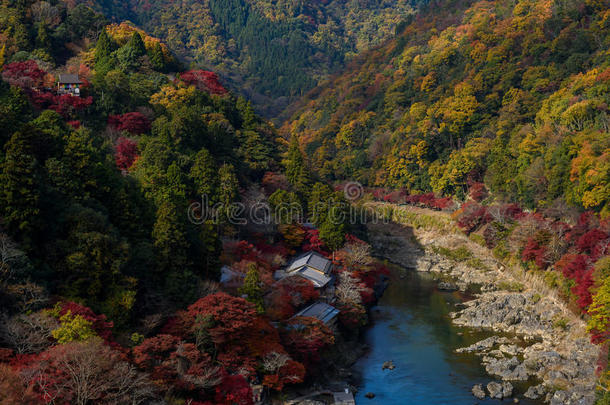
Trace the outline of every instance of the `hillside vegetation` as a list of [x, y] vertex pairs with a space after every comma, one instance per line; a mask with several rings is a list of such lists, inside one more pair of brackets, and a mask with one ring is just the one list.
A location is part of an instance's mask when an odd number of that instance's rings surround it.
[[285, 137], [298, 136], [316, 173], [328, 181], [352, 179], [368, 185], [404, 189], [410, 194], [432, 191], [438, 194], [463, 197], [470, 185], [483, 181], [497, 198], [521, 203], [524, 207], [541, 209], [571, 206], [610, 215], [610, 141], [608, 119], [610, 68], [610, 12], [607, 1], [448, 1], [428, 13], [421, 13], [391, 42], [362, 56], [344, 72], [314, 90], [297, 105], [293, 118], [281, 128]]
[[[273, 126], [255, 114], [250, 102], [229, 92], [212, 70], [184, 69], [164, 42], [127, 22], [113, 23], [83, 4], [20, 1], [0, 3], [0, 401], [3, 405], [76, 404], [253, 404], [256, 389], [271, 397], [282, 397], [286, 385], [308, 383], [339, 364], [332, 354], [335, 341], [355, 335], [367, 321], [366, 309], [375, 299], [374, 287], [387, 270], [369, 256], [370, 246], [349, 234], [347, 226], [334, 220], [341, 194], [309, 177], [297, 142], [291, 145], [284, 161], [288, 175], [282, 174], [277, 134]], [[338, 329], [332, 329], [318, 318], [293, 316], [321, 297], [311, 281], [295, 276], [276, 281], [273, 275], [299, 252], [312, 250], [336, 259]], [[295, 202], [316, 207], [318, 229], [305, 228], [288, 213], [271, 223], [250, 227], [241, 208], [268, 202], [274, 207]], [[235, 278], [220, 285], [221, 265], [228, 266]]]
[[425, 2], [409, 0], [330, 0], [326, 1], [282, 0], [189, 0], [177, 2], [162, 0], [129, 0], [126, 4], [103, 1], [86, 1], [110, 18], [119, 20], [129, 19], [157, 37], [163, 39], [186, 63], [216, 71], [230, 81], [235, 89], [248, 95], [259, 109], [269, 115], [277, 115], [288, 102], [293, 101], [317, 84], [319, 80], [340, 67], [354, 54], [375, 46], [393, 35], [396, 26], [414, 12], [414, 5]]

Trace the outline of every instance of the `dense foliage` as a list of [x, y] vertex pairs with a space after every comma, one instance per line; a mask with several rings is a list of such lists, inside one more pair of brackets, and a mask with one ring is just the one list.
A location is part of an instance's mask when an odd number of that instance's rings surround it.
[[375, 46], [394, 34], [395, 27], [415, 10], [418, 1], [398, 0], [347, 1], [343, 0], [318, 1], [218, 0], [176, 2], [161, 0], [143, 2], [132, 0], [125, 3], [87, 1], [109, 17], [132, 20], [154, 35], [162, 39], [186, 61], [221, 73], [233, 82], [236, 87], [253, 99], [258, 109], [272, 115], [277, 115], [287, 104], [317, 84], [319, 79], [335, 71], [354, 54]]
[[[1, 37], [4, 61], [0, 91], [3, 126], [0, 132], [0, 197], [1, 235], [8, 252], [20, 252], [22, 259], [14, 263], [3, 257], [2, 308], [21, 309], [16, 307], [24, 291], [41, 301], [48, 293], [79, 301], [110, 317], [118, 326], [128, 324], [135, 315], [194, 301], [200, 281], [217, 275], [219, 250], [218, 228], [208, 224], [196, 224], [188, 220], [187, 207], [206, 193], [214, 200], [223, 195], [227, 203], [236, 202], [238, 185], [260, 180], [265, 171], [273, 168], [276, 153], [272, 128], [253, 114], [250, 104], [227, 93], [212, 72], [188, 71], [176, 80], [162, 72], [177, 67], [166, 45], [127, 24], [93, 27], [95, 22], [104, 20], [84, 5], [68, 10], [65, 5], [40, 2], [30, 5], [3, 3], [3, 16], [9, 15], [7, 35]], [[81, 97], [55, 94], [56, 73], [67, 71], [78, 73], [82, 82]], [[84, 47], [40, 48], [36, 30], [51, 29], [66, 42], [72, 38]], [[64, 68], [56, 64], [68, 58], [70, 62]], [[85, 49], [94, 37], [98, 40]]]
[[463, 198], [471, 184], [484, 182], [496, 197], [520, 203], [529, 208], [547, 208], [562, 201], [574, 206], [610, 215], [608, 109], [609, 27], [607, 2], [581, 1], [498, 1], [443, 2], [443, 7], [428, 13], [421, 13], [390, 43], [364, 55], [344, 73], [315, 90], [302, 102], [291, 122], [283, 127], [286, 138], [298, 135], [312, 166], [323, 179], [332, 181], [344, 179], [358, 180], [369, 185], [404, 188], [409, 195], [432, 191]]
[[[4, 404], [87, 404], [146, 403], [253, 404], [253, 385], [273, 394], [313, 377], [317, 367], [328, 367], [327, 350], [334, 344], [336, 331], [315, 318], [290, 318], [321, 295], [308, 280], [293, 276], [277, 282], [272, 275], [298, 251], [314, 250], [347, 258], [350, 252], [340, 253], [348, 234], [343, 220], [331, 223], [331, 218], [347, 207], [340, 194], [311, 177], [298, 142], [287, 148], [283, 163], [290, 176], [283, 175], [274, 128], [255, 114], [249, 101], [232, 96], [214, 72], [197, 69], [182, 70], [166, 44], [127, 23], [104, 25], [104, 19], [83, 5], [74, 8], [43, 2], [2, 5], [13, 18], [1, 36], [0, 135], [0, 402]], [[274, 206], [293, 202], [302, 214], [315, 215], [321, 230], [302, 227], [300, 215], [277, 216], [264, 230], [253, 230], [235, 220], [233, 204], [241, 200], [246, 205], [268, 201]], [[341, 304], [356, 315], [341, 320], [346, 327], [359, 327], [367, 321], [363, 305], [372, 301], [371, 288], [381, 273], [362, 268], [344, 283], [343, 289], [356, 291], [356, 300]], [[63, 94], [56, 88], [59, 73], [78, 74], [80, 95]], [[40, 32], [59, 29], [70, 46], [40, 48]], [[238, 276], [236, 282], [219, 285], [221, 263]], [[75, 25], [75, 12], [84, 20]], [[367, 291], [366, 300], [360, 300], [360, 291]], [[254, 241], [238, 240], [240, 234]]]

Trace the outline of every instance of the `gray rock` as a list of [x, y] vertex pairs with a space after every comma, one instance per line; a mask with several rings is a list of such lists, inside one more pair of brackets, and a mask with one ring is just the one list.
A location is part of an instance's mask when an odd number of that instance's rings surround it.
[[485, 367], [487, 372], [492, 375], [496, 375], [504, 380], [513, 380], [524, 381], [528, 379], [528, 373], [524, 365], [520, 363], [517, 357], [503, 358], [498, 358], [489, 357], [485, 358], [488, 362]]
[[511, 383], [506, 381], [502, 383], [502, 390], [503, 396], [504, 398], [508, 398], [512, 396], [513, 392], [513, 387]]
[[508, 338], [496, 336], [495, 335], [488, 338], [484, 339], [469, 346], [464, 348], [459, 348], [455, 351], [458, 353], [462, 353], [483, 352], [491, 349], [495, 346], [499, 344], [505, 344], [509, 342]]
[[491, 398], [499, 399], [508, 398], [512, 396], [513, 387], [511, 383], [507, 382], [502, 382], [501, 384], [497, 382], [491, 382], [487, 384], [487, 389]]
[[495, 382], [491, 382], [487, 384], [487, 390], [491, 398], [501, 399], [503, 398], [502, 393], [502, 387], [499, 383]]
[[535, 400], [540, 398], [544, 395], [546, 391], [543, 384], [541, 384], [534, 386], [530, 386], [524, 395], [527, 398]]
[[394, 364], [392, 360], [384, 362], [382, 366], [382, 370], [387, 370], [385, 369], [393, 370], [395, 369], [395, 365]]
[[504, 344], [500, 345], [499, 350], [504, 353], [509, 355], [514, 356], [521, 352], [522, 350], [521, 348], [515, 345], [509, 345]]
[[554, 393], [550, 400], [550, 404], [553, 405], [564, 405], [568, 404], [568, 402], [569, 396], [567, 392], [562, 390], [559, 390]]
[[482, 384], [477, 384], [472, 387], [472, 394], [478, 399], [484, 399], [486, 395], [486, 394], [483, 388]]
[[438, 287], [439, 290], [448, 291], [456, 291], [460, 288], [454, 283], [446, 282], [439, 282]]

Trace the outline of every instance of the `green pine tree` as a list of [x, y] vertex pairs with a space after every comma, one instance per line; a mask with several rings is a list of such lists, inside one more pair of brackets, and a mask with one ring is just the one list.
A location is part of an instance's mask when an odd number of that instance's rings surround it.
[[220, 214], [221, 218], [228, 221], [230, 214], [231, 204], [237, 201], [239, 183], [236, 176], [234, 167], [230, 164], [223, 164], [219, 170], [219, 201], [222, 206]]
[[115, 50], [115, 45], [108, 35], [106, 30], [104, 28], [100, 34], [97, 41], [95, 49], [94, 58], [96, 65], [104, 60], [109, 57], [110, 57], [111, 53]]
[[242, 121], [242, 127], [249, 129], [253, 129], [256, 124], [256, 116], [250, 101], [245, 99], [243, 96], [239, 96], [236, 103], [236, 106], [240, 114]]
[[26, 247], [30, 245], [40, 213], [39, 166], [27, 133], [28, 127], [13, 135], [6, 145], [6, 153], [0, 176], [0, 211], [11, 234]]
[[259, 314], [264, 312], [263, 298], [263, 294], [261, 286], [260, 274], [255, 264], [251, 263], [248, 267], [248, 270], [245, 277], [243, 285], [239, 289], [239, 293], [247, 296], [246, 299], [250, 302], [254, 304]]
[[345, 244], [345, 232], [346, 234], [345, 226], [339, 214], [339, 209], [336, 207], [332, 207], [329, 212], [329, 214], [324, 222], [319, 229], [319, 236], [326, 246], [333, 251], [339, 250]]
[[162, 48], [159, 42], [156, 42], [150, 50], [149, 55], [150, 60], [154, 69], [158, 71], [164, 71], [166, 67], [166, 63]]
[[300, 149], [298, 138], [294, 135], [290, 142], [286, 160], [285, 159], [286, 175], [288, 180], [295, 188], [298, 192], [305, 193], [306, 191], [306, 185], [308, 184], [309, 180], [304, 157]]
[[133, 33], [132, 37], [129, 42], [128, 45], [132, 50], [134, 56], [136, 57], [140, 57], [146, 55], [147, 51], [144, 43], [140, 34], [137, 31]]
[[189, 175], [195, 186], [195, 190], [198, 197], [207, 196], [208, 202], [217, 201], [218, 193], [218, 168], [217, 168], [213, 157], [207, 149], [203, 148], [197, 154], [194, 159], [194, 163], [190, 171]]

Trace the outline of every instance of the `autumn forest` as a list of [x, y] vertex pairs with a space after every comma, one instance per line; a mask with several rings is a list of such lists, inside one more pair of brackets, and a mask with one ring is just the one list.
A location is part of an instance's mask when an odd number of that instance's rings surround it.
[[[282, 400], [334, 377], [371, 322], [370, 309], [382, 295], [391, 271], [369, 243], [365, 224], [349, 219], [368, 217], [368, 204], [412, 208], [447, 218], [457, 230], [496, 258], [540, 279], [585, 326], [587, 337], [598, 348], [596, 404], [610, 404], [610, 106], [610, 3], [605, 0], [429, 0], [293, 0], [220, 0], [148, 1], [0, 0], [0, 405], [69, 404], [248, 405]], [[270, 221], [236, 220], [236, 207], [252, 214], [261, 205], [276, 213]], [[331, 312], [312, 315], [317, 307]]]

